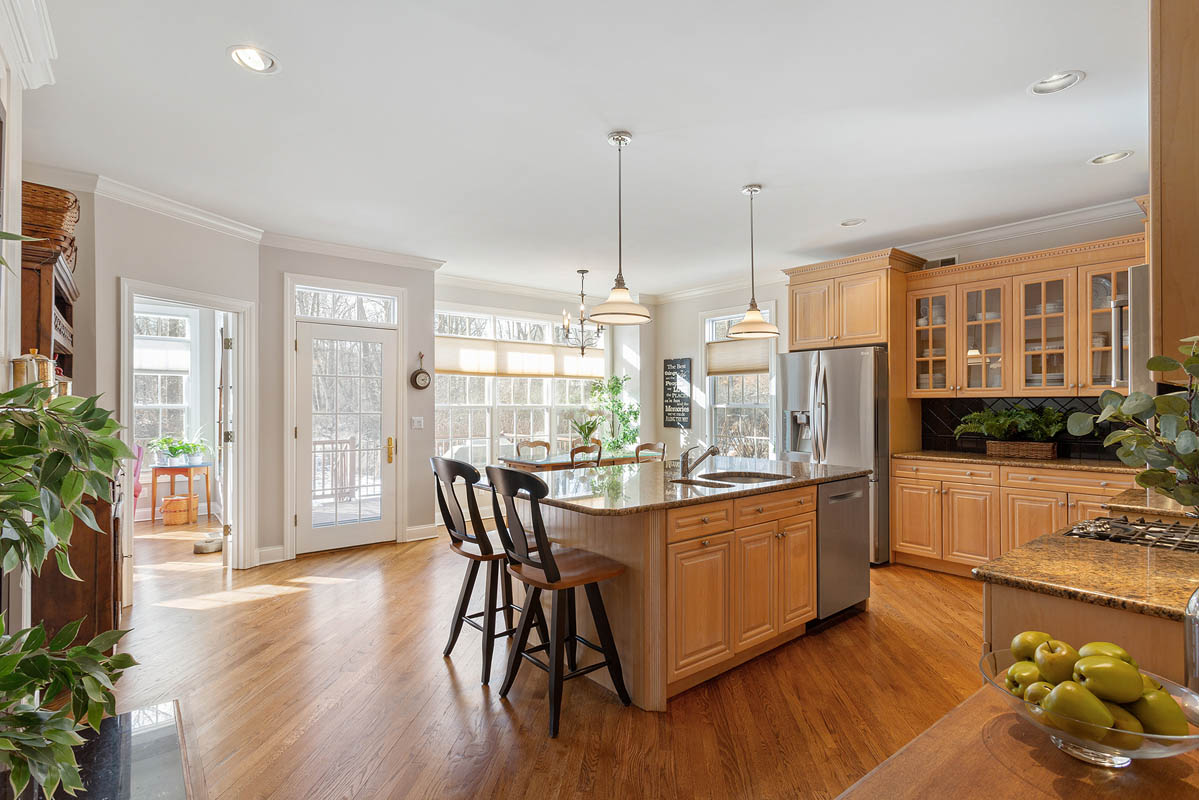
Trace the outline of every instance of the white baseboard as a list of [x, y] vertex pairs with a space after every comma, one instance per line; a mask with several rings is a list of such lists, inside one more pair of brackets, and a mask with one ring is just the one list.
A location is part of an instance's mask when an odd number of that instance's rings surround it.
[[436, 523], [426, 525], [409, 527], [406, 532], [404, 541], [409, 542], [425, 539], [434, 538], [438, 535]]
[[262, 565], [284, 561], [284, 548], [281, 544], [277, 546], [265, 547], [258, 548], [257, 565]]

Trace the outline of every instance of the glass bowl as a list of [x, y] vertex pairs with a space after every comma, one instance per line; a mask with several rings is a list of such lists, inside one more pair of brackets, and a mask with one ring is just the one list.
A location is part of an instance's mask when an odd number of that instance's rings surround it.
[[[1199, 748], [1199, 695], [1185, 687], [1145, 670], [1141, 671], [1155, 680], [1179, 703], [1192, 732], [1184, 736], [1143, 735], [1141, 745], [1133, 750], [1100, 741], [1110, 734], [1128, 734], [1128, 732], [1075, 720], [1065, 720], [1068, 730], [1050, 723], [1043, 709], [1011, 693], [1003, 683], [1007, 669], [1017, 661], [1008, 650], [997, 650], [982, 656], [979, 663], [980, 672], [990, 686], [1007, 698], [1013, 709], [1045, 732], [1057, 747], [1075, 758], [1104, 767], [1127, 767], [1133, 759], [1163, 758], [1178, 755]], [[1064, 719], [1057, 715], [1059, 722]]]

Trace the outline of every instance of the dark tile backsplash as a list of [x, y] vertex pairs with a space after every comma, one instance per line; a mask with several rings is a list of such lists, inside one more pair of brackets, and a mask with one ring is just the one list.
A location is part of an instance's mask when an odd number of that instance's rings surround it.
[[[985, 451], [985, 438], [975, 434], [967, 434], [956, 440], [953, 433], [961, 417], [972, 412], [987, 409], [1001, 409], [1019, 406], [1034, 408], [1049, 406], [1059, 409], [1066, 416], [1076, 411], [1099, 412], [1098, 397], [1064, 397], [1056, 398], [922, 398], [922, 448], [930, 450], [943, 450], [980, 453]], [[1059, 457], [1067, 458], [1117, 460], [1114, 448], [1104, 448], [1101, 443], [1111, 428], [1105, 423], [1098, 426], [1093, 434], [1086, 437], [1076, 437], [1063, 430], [1057, 437]]]

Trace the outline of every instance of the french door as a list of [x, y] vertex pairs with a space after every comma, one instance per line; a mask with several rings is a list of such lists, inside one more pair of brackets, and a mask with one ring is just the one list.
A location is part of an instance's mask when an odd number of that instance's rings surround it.
[[397, 386], [397, 331], [390, 329], [307, 322], [297, 322], [296, 432], [297, 479], [296, 552], [302, 553], [397, 540], [395, 449]]

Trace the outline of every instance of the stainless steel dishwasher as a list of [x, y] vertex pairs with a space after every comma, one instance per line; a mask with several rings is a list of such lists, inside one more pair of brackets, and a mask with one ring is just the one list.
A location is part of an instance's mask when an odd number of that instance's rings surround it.
[[818, 488], [817, 529], [818, 617], [823, 619], [867, 599], [870, 594], [870, 496], [868, 478], [862, 477], [821, 484]]

